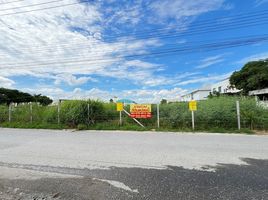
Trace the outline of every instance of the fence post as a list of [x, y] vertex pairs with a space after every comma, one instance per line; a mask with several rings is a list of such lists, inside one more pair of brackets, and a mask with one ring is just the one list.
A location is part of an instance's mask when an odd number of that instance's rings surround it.
[[160, 115], [159, 104], [157, 104], [157, 127], [160, 128]]
[[33, 120], [33, 114], [32, 116], [33, 112], [32, 102], [30, 102], [30, 121], [32, 124]]
[[239, 101], [236, 101], [236, 104], [237, 116], [238, 130], [241, 130], [241, 126], [240, 113], [240, 105]]
[[87, 103], [87, 122], [89, 125], [89, 103]]
[[194, 111], [192, 109], [192, 126], [193, 132], [195, 129], [195, 122], [194, 115]]
[[10, 103], [9, 106], [9, 118], [8, 116], [9, 122], [11, 122], [11, 115], [12, 107], [12, 103]]
[[59, 100], [58, 105], [58, 124], [60, 124], [60, 108], [61, 100]]
[[122, 111], [120, 111], [119, 114], [120, 120], [119, 118], [120, 122], [119, 120], [119, 125], [122, 126]]

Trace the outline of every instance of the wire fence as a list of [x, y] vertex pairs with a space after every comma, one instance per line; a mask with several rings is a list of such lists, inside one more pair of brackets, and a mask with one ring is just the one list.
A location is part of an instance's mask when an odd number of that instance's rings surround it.
[[[159, 105], [159, 112], [156, 104], [152, 104], [152, 117], [148, 119], [138, 119], [141, 124], [147, 129], [180, 130], [193, 130], [193, 120], [195, 130], [213, 130], [217, 129], [232, 130], [249, 129], [268, 130], [268, 112], [267, 108], [260, 106], [255, 100], [249, 99], [240, 99], [239, 104], [239, 114], [235, 99], [222, 98], [221, 99], [198, 102], [198, 107], [194, 114], [194, 120], [189, 110], [187, 102], [175, 103]], [[4, 127], [11, 127], [62, 128], [75, 128], [79, 127], [85, 129], [138, 129], [139, 125], [129, 116], [124, 111], [122, 114], [122, 125], [119, 121], [119, 112], [116, 111], [116, 104], [112, 103], [91, 102], [83, 101], [69, 101], [58, 105], [44, 106], [34, 103], [20, 104], [0, 105], [0, 125]], [[125, 104], [124, 109], [130, 113], [130, 106]]]

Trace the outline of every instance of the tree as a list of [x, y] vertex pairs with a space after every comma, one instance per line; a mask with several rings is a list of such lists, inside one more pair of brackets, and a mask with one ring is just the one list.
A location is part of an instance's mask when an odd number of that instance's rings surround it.
[[38, 102], [42, 105], [47, 105], [53, 102], [51, 99], [45, 96], [40, 95], [42, 94], [32, 96], [31, 94], [26, 93], [16, 90], [8, 89], [4, 88], [0, 88], [0, 104], [20, 103], [37, 102]]
[[114, 103], [113, 99], [110, 99], [109, 101], [110, 103]]
[[161, 104], [167, 104], [167, 100], [166, 99], [162, 99], [160, 103]]
[[247, 95], [249, 91], [254, 90], [267, 88], [268, 86], [268, 59], [265, 60], [255, 61], [247, 63], [240, 71], [237, 71], [232, 74], [230, 78], [230, 84], [236, 88], [242, 90], [243, 95]]
[[53, 101], [53, 100], [46, 96], [43, 96], [40, 94], [36, 95], [34, 95], [34, 99], [35, 101], [40, 103], [41, 105], [46, 106], [52, 103]]

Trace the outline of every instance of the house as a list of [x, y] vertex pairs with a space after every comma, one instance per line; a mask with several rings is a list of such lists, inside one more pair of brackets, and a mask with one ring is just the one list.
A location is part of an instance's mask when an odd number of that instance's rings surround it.
[[206, 100], [211, 91], [210, 88], [202, 88], [204, 89], [199, 89], [191, 92], [182, 96], [181, 99], [181, 101], [183, 101], [187, 102], [192, 100], [196, 100], [198, 101], [202, 100]]
[[231, 84], [230, 83], [229, 78], [227, 78], [219, 82], [212, 85], [211, 88], [211, 93], [213, 93], [217, 92], [221, 94], [235, 94], [241, 91], [235, 88], [231, 88]]

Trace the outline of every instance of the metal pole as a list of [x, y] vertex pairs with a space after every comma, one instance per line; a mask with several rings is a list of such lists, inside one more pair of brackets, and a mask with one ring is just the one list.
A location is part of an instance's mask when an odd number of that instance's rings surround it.
[[160, 128], [160, 117], [159, 104], [157, 104], [157, 127]]
[[32, 102], [30, 102], [30, 122], [32, 123], [33, 122], [33, 118], [32, 114], [33, 114]]
[[11, 113], [12, 107], [12, 103], [10, 103], [9, 106], [9, 122], [11, 122]]
[[119, 120], [120, 127], [122, 124], [122, 111], [119, 112], [120, 122]]
[[[145, 128], [145, 126], [139, 122], [136, 118], [131, 118], [142, 127]], [[130, 112], [129, 114], [125, 109], [123, 111], [129, 116], [130, 116]]]
[[239, 101], [236, 101], [237, 117], [238, 126], [238, 130], [241, 130], [241, 126], [240, 113], [240, 106]]
[[194, 115], [194, 111], [192, 111], [192, 126], [193, 132], [195, 129], [195, 124]]

